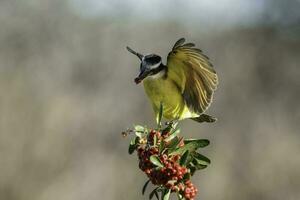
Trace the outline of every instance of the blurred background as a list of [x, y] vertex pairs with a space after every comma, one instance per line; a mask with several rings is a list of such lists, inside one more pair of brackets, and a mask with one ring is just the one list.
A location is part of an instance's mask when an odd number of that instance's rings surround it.
[[190, 120], [181, 122], [182, 132], [186, 137], [208, 138], [212, 144], [202, 153], [212, 159], [212, 164], [193, 178], [199, 189], [198, 199], [213, 200], [223, 199], [240, 200], [262, 199], [267, 200], [300, 200], [300, 124], [300, 80], [300, 0], [260, 0], [204, 0], [198, 1], [186, 0], [144, 1], [130, 0], [126, 1], [110, 0], [28, 0], [24, 1], [10, 0], [0, 0], [0, 200], [100, 200], [128, 200], [149, 199], [141, 195], [141, 189], [146, 177], [139, 169], [136, 157], [127, 155], [129, 138], [121, 138], [121, 132], [134, 124], [154, 125], [154, 117], [152, 109], [141, 85], [135, 85], [133, 81], [138, 72], [139, 60], [124, 49], [127, 45], [142, 53], [157, 53], [165, 59], [177, 38], [185, 37], [189, 42], [193, 42], [209, 56], [219, 75], [220, 83], [212, 105], [207, 113], [218, 117], [218, 122], [213, 124], [199, 124]]

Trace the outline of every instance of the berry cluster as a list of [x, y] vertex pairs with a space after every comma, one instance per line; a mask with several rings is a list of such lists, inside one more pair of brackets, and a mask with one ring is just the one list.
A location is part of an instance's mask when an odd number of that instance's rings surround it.
[[193, 200], [196, 195], [198, 191], [198, 189], [192, 184], [190, 180], [188, 180], [185, 182], [184, 193], [184, 197], [187, 199]]
[[[180, 165], [181, 154], [172, 155], [168, 155], [167, 151], [163, 151], [159, 148], [161, 143], [168, 145], [166, 138], [168, 138], [170, 134], [169, 132], [162, 132], [151, 130], [144, 141], [139, 143], [136, 148], [138, 154], [139, 162], [139, 168], [144, 171], [150, 180], [154, 185], [163, 186], [173, 192], [177, 192], [188, 200], [193, 200], [198, 190], [191, 182], [189, 179], [190, 170], [185, 166]], [[160, 168], [151, 161], [150, 156], [156, 156], [160, 164]], [[183, 139], [178, 138], [180, 141], [177, 147], [183, 147], [184, 145]]]

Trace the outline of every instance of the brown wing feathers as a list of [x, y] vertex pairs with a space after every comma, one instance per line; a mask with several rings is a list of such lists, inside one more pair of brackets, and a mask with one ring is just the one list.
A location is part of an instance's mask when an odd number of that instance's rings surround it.
[[[185, 40], [184, 38], [180, 38], [175, 44], [172, 50], [169, 55], [171, 57], [168, 59], [177, 59], [183, 63], [184, 71], [186, 77], [186, 81], [185, 86], [183, 93], [183, 97], [188, 107], [195, 112], [200, 114], [206, 110], [209, 106], [212, 100], [214, 89], [215, 91], [218, 83], [218, 79], [215, 71], [207, 56], [203, 54], [201, 50], [193, 47], [196, 46], [192, 43], [188, 43], [184, 44]], [[175, 67], [181, 67], [179, 66], [172, 66]]]

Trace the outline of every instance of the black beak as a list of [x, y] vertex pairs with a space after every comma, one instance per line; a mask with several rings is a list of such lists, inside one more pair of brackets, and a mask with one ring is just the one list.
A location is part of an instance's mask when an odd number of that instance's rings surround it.
[[[138, 84], [151, 73], [149, 72], [151, 71], [147, 70], [147, 68], [143, 66], [141, 67], [141, 71], [139, 75], [139, 76], [134, 79], [135, 83]], [[129, 47], [128, 46], [126, 47], [129, 52], [135, 55], [142, 61], [144, 57], [145, 56], [141, 54], [136, 52]]]
[[138, 78], [137, 76], [134, 80], [136, 84], [138, 84], [145, 78], [150, 74], [150, 71], [146, 69], [143, 69], [138, 76]]
[[142, 61], [142, 60], [144, 56], [141, 54], [136, 52], [129, 47], [128, 46], [126, 47], [129, 52], [135, 55]]

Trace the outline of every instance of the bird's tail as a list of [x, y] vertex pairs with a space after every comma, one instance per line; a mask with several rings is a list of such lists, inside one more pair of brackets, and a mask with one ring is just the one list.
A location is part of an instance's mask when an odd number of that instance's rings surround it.
[[217, 118], [211, 116], [206, 114], [202, 114], [198, 117], [193, 118], [189, 118], [191, 119], [198, 122], [199, 123], [205, 122], [210, 123], [217, 121]]

